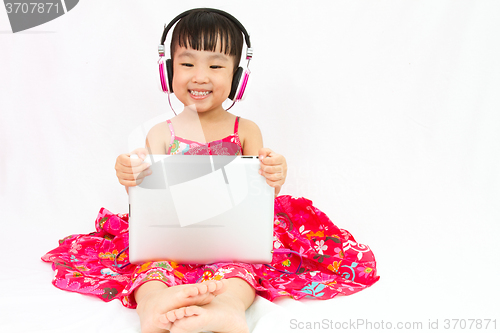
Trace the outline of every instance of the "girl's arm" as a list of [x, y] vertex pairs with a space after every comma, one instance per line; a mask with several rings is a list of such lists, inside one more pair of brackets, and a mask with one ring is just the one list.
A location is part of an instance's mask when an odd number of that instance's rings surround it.
[[240, 119], [240, 128], [239, 132], [242, 132], [244, 138], [243, 143], [243, 155], [251, 155], [255, 156], [259, 155], [259, 150], [263, 148], [263, 141], [261, 132], [259, 128], [253, 121], [241, 118]]

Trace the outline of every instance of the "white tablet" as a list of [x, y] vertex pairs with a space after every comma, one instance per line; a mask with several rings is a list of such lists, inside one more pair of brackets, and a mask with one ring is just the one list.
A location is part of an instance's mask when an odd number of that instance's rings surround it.
[[182, 263], [206, 264], [216, 262], [225, 262], [268, 263], [272, 261], [274, 208], [274, 190], [258, 172], [261, 164], [257, 156], [187, 155], [149, 155], [145, 161], [151, 165], [152, 174], [145, 177], [140, 185], [129, 188], [129, 261], [136, 264], [148, 261], [169, 260]]

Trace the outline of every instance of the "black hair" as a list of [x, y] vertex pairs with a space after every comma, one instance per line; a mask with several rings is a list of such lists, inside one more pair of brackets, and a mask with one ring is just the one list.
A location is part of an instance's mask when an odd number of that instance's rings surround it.
[[243, 44], [243, 36], [241, 31], [236, 24], [226, 17], [217, 13], [201, 9], [192, 12], [178, 21], [173, 31], [170, 47], [170, 52], [172, 60], [177, 46], [185, 47], [189, 47], [196, 50], [212, 51], [216, 51], [217, 42], [220, 40], [220, 52], [234, 57], [234, 66], [233, 73], [236, 72], [240, 62]]

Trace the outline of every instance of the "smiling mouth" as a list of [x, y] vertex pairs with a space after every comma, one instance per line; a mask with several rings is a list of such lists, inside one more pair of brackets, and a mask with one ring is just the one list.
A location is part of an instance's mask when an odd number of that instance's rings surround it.
[[189, 90], [189, 93], [194, 97], [204, 97], [210, 94], [212, 92], [210, 91], [203, 91]]

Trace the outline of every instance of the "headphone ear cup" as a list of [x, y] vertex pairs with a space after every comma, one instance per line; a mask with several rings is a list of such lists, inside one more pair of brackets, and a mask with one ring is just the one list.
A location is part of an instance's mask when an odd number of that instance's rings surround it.
[[166, 64], [166, 68], [168, 84], [168, 88], [171, 94], [172, 93], [173, 93], [172, 81], [173, 79], [173, 66], [172, 61], [171, 59], [167, 59], [165, 63]]
[[242, 67], [238, 67], [233, 77], [230, 94], [229, 94], [228, 98], [234, 101], [235, 97], [236, 95], [237, 97], [237, 92], [238, 88], [241, 78], [243, 72], [243, 68]]
[[236, 97], [236, 101], [241, 101], [245, 99], [247, 88], [250, 73], [251, 72], [247, 69], [243, 75], [243, 78], [241, 79], [240, 86], [238, 89], [238, 91]]
[[168, 89], [166, 81], [166, 73], [164, 59], [162, 56], [158, 61], [159, 69], [159, 76], [160, 90], [166, 93], [168, 92]]

